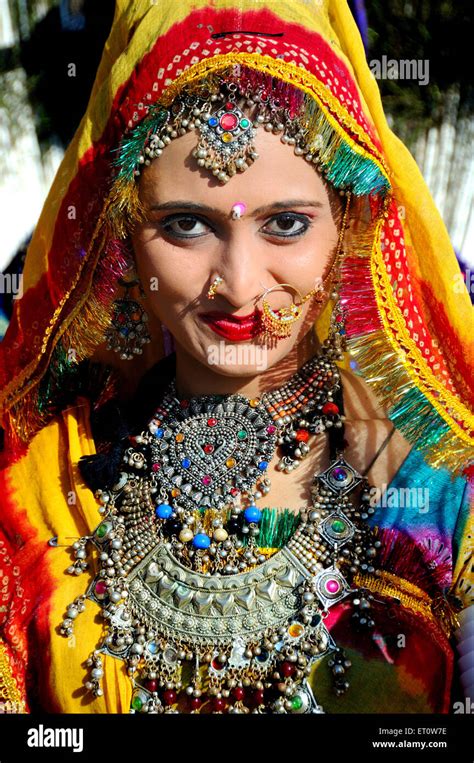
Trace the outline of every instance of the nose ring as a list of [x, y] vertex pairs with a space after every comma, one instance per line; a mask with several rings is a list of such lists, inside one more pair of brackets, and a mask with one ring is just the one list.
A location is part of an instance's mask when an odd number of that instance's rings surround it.
[[211, 284], [207, 293], [207, 297], [212, 301], [215, 297], [216, 292], [221, 283], [223, 283], [224, 279], [220, 276], [218, 274], [213, 280]]

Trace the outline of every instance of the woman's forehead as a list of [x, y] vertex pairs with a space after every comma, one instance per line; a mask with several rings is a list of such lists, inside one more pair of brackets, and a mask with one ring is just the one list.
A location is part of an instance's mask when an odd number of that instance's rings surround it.
[[208, 171], [198, 166], [192, 154], [196, 146], [196, 137], [191, 133], [181, 136], [170, 143], [164, 150], [162, 155], [145, 168], [140, 179], [140, 194], [144, 202], [156, 201], [161, 203], [169, 198], [199, 198], [212, 199], [217, 204], [235, 203], [236, 199], [245, 196], [248, 204], [253, 202], [257, 206], [280, 199], [309, 199], [324, 202], [328, 195], [327, 187], [313, 167], [301, 157], [296, 155], [290, 146], [281, 142], [278, 136], [260, 130], [254, 142], [259, 158], [243, 173], [237, 174], [224, 186], [211, 176]]

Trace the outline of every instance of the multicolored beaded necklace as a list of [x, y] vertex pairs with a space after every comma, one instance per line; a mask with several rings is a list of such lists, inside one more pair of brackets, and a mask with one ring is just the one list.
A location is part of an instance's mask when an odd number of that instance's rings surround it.
[[[207, 395], [179, 401], [172, 381], [146, 430], [133, 438], [124, 455], [124, 469], [113, 489], [97, 491], [103, 518], [93, 534], [74, 543], [75, 561], [68, 571], [78, 574], [87, 569], [86, 546], [90, 543], [99, 553], [99, 569], [87, 592], [68, 606], [61, 633], [71, 636], [74, 621], [89, 599], [100, 606], [108, 628], [103, 641], [89, 659], [90, 679], [85, 686], [100, 696], [104, 653], [125, 660], [134, 687], [131, 712], [322, 713], [308, 680], [315, 662], [329, 654], [337, 694], [348, 689], [345, 673], [349, 663], [335, 644], [323, 622], [330, 607], [352, 593], [350, 578], [359, 569], [372, 573], [378, 545], [365, 521], [372, 512], [368, 482], [344, 460], [342, 392], [338, 368], [324, 352], [306, 363], [283, 387], [251, 401], [240, 395]], [[312, 505], [300, 513], [296, 528], [285, 545], [274, 553], [258, 544], [262, 514], [255, 502], [271, 489], [266, 469], [279, 447], [279, 468], [289, 473], [308, 454], [310, 434], [329, 432], [331, 466], [313, 479]]]

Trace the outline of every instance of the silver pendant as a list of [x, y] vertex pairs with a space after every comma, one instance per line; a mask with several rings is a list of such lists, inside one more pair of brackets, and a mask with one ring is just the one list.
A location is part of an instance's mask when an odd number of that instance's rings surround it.
[[154, 438], [150, 446], [156, 479], [167, 492], [179, 487], [181, 492], [179, 503], [190, 511], [204, 507], [224, 508], [231, 503], [236, 490], [240, 492], [250, 491], [259, 479], [263, 478], [276, 449], [277, 428], [262, 403], [251, 405], [247, 399], [237, 394], [216, 402], [202, 400], [186, 409], [173, 410], [161, 426], [153, 428]]

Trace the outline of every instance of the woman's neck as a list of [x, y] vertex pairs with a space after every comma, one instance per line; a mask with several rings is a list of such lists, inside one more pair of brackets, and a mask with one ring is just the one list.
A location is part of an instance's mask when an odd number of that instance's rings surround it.
[[299, 343], [295, 345], [283, 359], [262, 373], [250, 376], [235, 375], [225, 375], [214, 370], [212, 366], [203, 364], [199, 362], [176, 343], [176, 388], [180, 398], [188, 398], [196, 395], [211, 394], [240, 394], [249, 398], [261, 396], [265, 392], [281, 387], [312, 357], [319, 351], [319, 344], [311, 329]]

